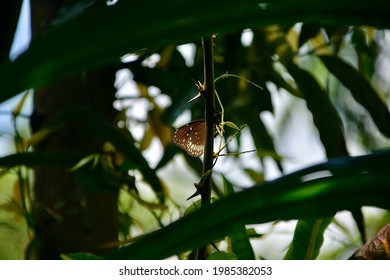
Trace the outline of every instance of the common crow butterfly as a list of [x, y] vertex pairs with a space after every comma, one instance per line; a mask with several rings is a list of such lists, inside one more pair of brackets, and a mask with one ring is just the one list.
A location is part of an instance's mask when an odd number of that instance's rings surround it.
[[174, 144], [183, 149], [187, 152], [190, 156], [197, 157], [202, 155], [204, 151], [205, 139], [205, 120], [195, 120], [180, 127], [176, 129], [176, 130], [172, 136], [172, 140]]
[[[172, 136], [172, 140], [174, 144], [183, 149], [191, 156], [196, 157], [200, 156], [204, 153], [205, 140], [206, 124], [205, 120], [201, 119], [200, 120], [196, 120], [186, 124], [176, 129]], [[214, 136], [217, 136], [218, 132], [224, 131], [221, 126], [221, 118], [222, 114], [219, 112], [214, 112], [214, 123], [216, 126], [216, 130]]]

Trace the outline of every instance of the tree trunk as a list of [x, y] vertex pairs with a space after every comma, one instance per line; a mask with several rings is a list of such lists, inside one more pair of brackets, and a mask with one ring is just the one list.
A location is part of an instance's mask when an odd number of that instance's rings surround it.
[[[90, 194], [82, 188], [72, 172], [60, 169], [41, 167], [35, 170], [35, 182], [34, 186], [35, 196], [34, 206], [35, 230], [35, 240], [28, 253], [27, 258], [48, 259], [58, 259], [63, 253], [88, 252], [99, 254], [104, 253], [104, 244], [117, 240], [118, 232], [117, 191], [109, 191], [97, 194]], [[64, 110], [72, 106], [82, 106], [92, 110], [101, 115], [107, 120], [112, 122], [115, 113], [112, 105], [115, 94], [114, 82], [115, 78], [115, 69], [112, 65], [61, 81], [46, 87], [34, 90], [34, 111], [31, 122], [33, 131], [38, 129], [45, 122], [56, 116]], [[43, 152], [69, 152], [102, 153], [103, 138], [89, 133], [82, 124], [76, 123], [56, 131], [35, 146], [33, 150]], [[33, 38], [44, 30], [53, 18], [60, 7], [70, 1], [31, 0], [32, 35]]]

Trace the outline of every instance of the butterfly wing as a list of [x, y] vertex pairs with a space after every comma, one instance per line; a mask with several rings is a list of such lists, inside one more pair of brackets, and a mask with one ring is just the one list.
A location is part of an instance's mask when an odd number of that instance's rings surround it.
[[203, 154], [204, 150], [205, 136], [205, 120], [196, 120], [189, 123], [178, 128], [177, 129], [172, 136], [172, 140], [174, 144], [183, 149], [190, 155], [194, 157], [197, 157]]

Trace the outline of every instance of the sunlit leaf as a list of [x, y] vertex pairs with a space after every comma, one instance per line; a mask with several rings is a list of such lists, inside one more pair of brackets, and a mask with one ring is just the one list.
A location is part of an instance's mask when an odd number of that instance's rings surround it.
[[147, 126], [145, 130], [145, 132], [141, 141], [140, 144], [139, 150], [141, 151], [145, 151], [150, 145], [151, 144], [154, 137], [153, 130], [149, 127], [151, 126]]
[[232, 122], [228, 121], [223, 122], [226, 123], [224, 124], [236, 130], [240, 130], [237, 125]]
[[90, 155], [82, 159], [75, 165], [68, 170], [71, 171], [75, 171], [88, 164], [92, 162], [94, 167], [95, 165], [96, 167], [96, 159], [99, 159], [99, 156], [97, 155]]
[[160, 141], [164, 148], [171, 142], [171, 137], [173, 132], [172, 128], [165, 124], [162, 120], [163, 110], [155, 105], [154, 104], [155, 108], [150, 112], [149, 117], [150, 117], [149, 124]]
[[14, 116], [18, 116], [21, 112], [25, 104], [27, 99], [31, 92], [32, 91], [26, 91], [23, 95], [19, 102], [18, 102], [16, 107], [14, 108], [13, 113]]

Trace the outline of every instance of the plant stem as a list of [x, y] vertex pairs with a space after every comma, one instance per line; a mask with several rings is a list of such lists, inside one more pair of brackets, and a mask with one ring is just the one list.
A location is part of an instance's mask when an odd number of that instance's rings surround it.
[[[214, 75], [213, 46], [213, 41], [212, 37], [203, 40], [204, 64], [205, 88], [206, 93], [205, 96], [205, 116], [206, 124], [205, 147], [203, 169], [203, 174], [205, 174], [212, 169], [213, 163], [213, 150], [215, 127], [214, 119], [215, 107], [215, 98]], [[203, 190], [201, 196], [202, 201], [202, 205], [210, 203], [211, 191], [211, 172], [205, 179]]]
[[[201, 205], [203, 206], [209, 204], [211, 199], [212, 178], [211, 173], [213, 166], [213, 157], [214, 133], [215, 133], [214, 129], [215, 125], [214, 121], [215, 105], [215, 97], [214, 72], [213, 37], [203, 39], [204, 72], [205, 81], [204, 85], [205, 89], [205, 114], [206, 126], [205, 145], [203, 169], [203, 176], [205, 176], [201, 190]], [[198, 249], [197, 259], [207, 259], [207, 246]]]

